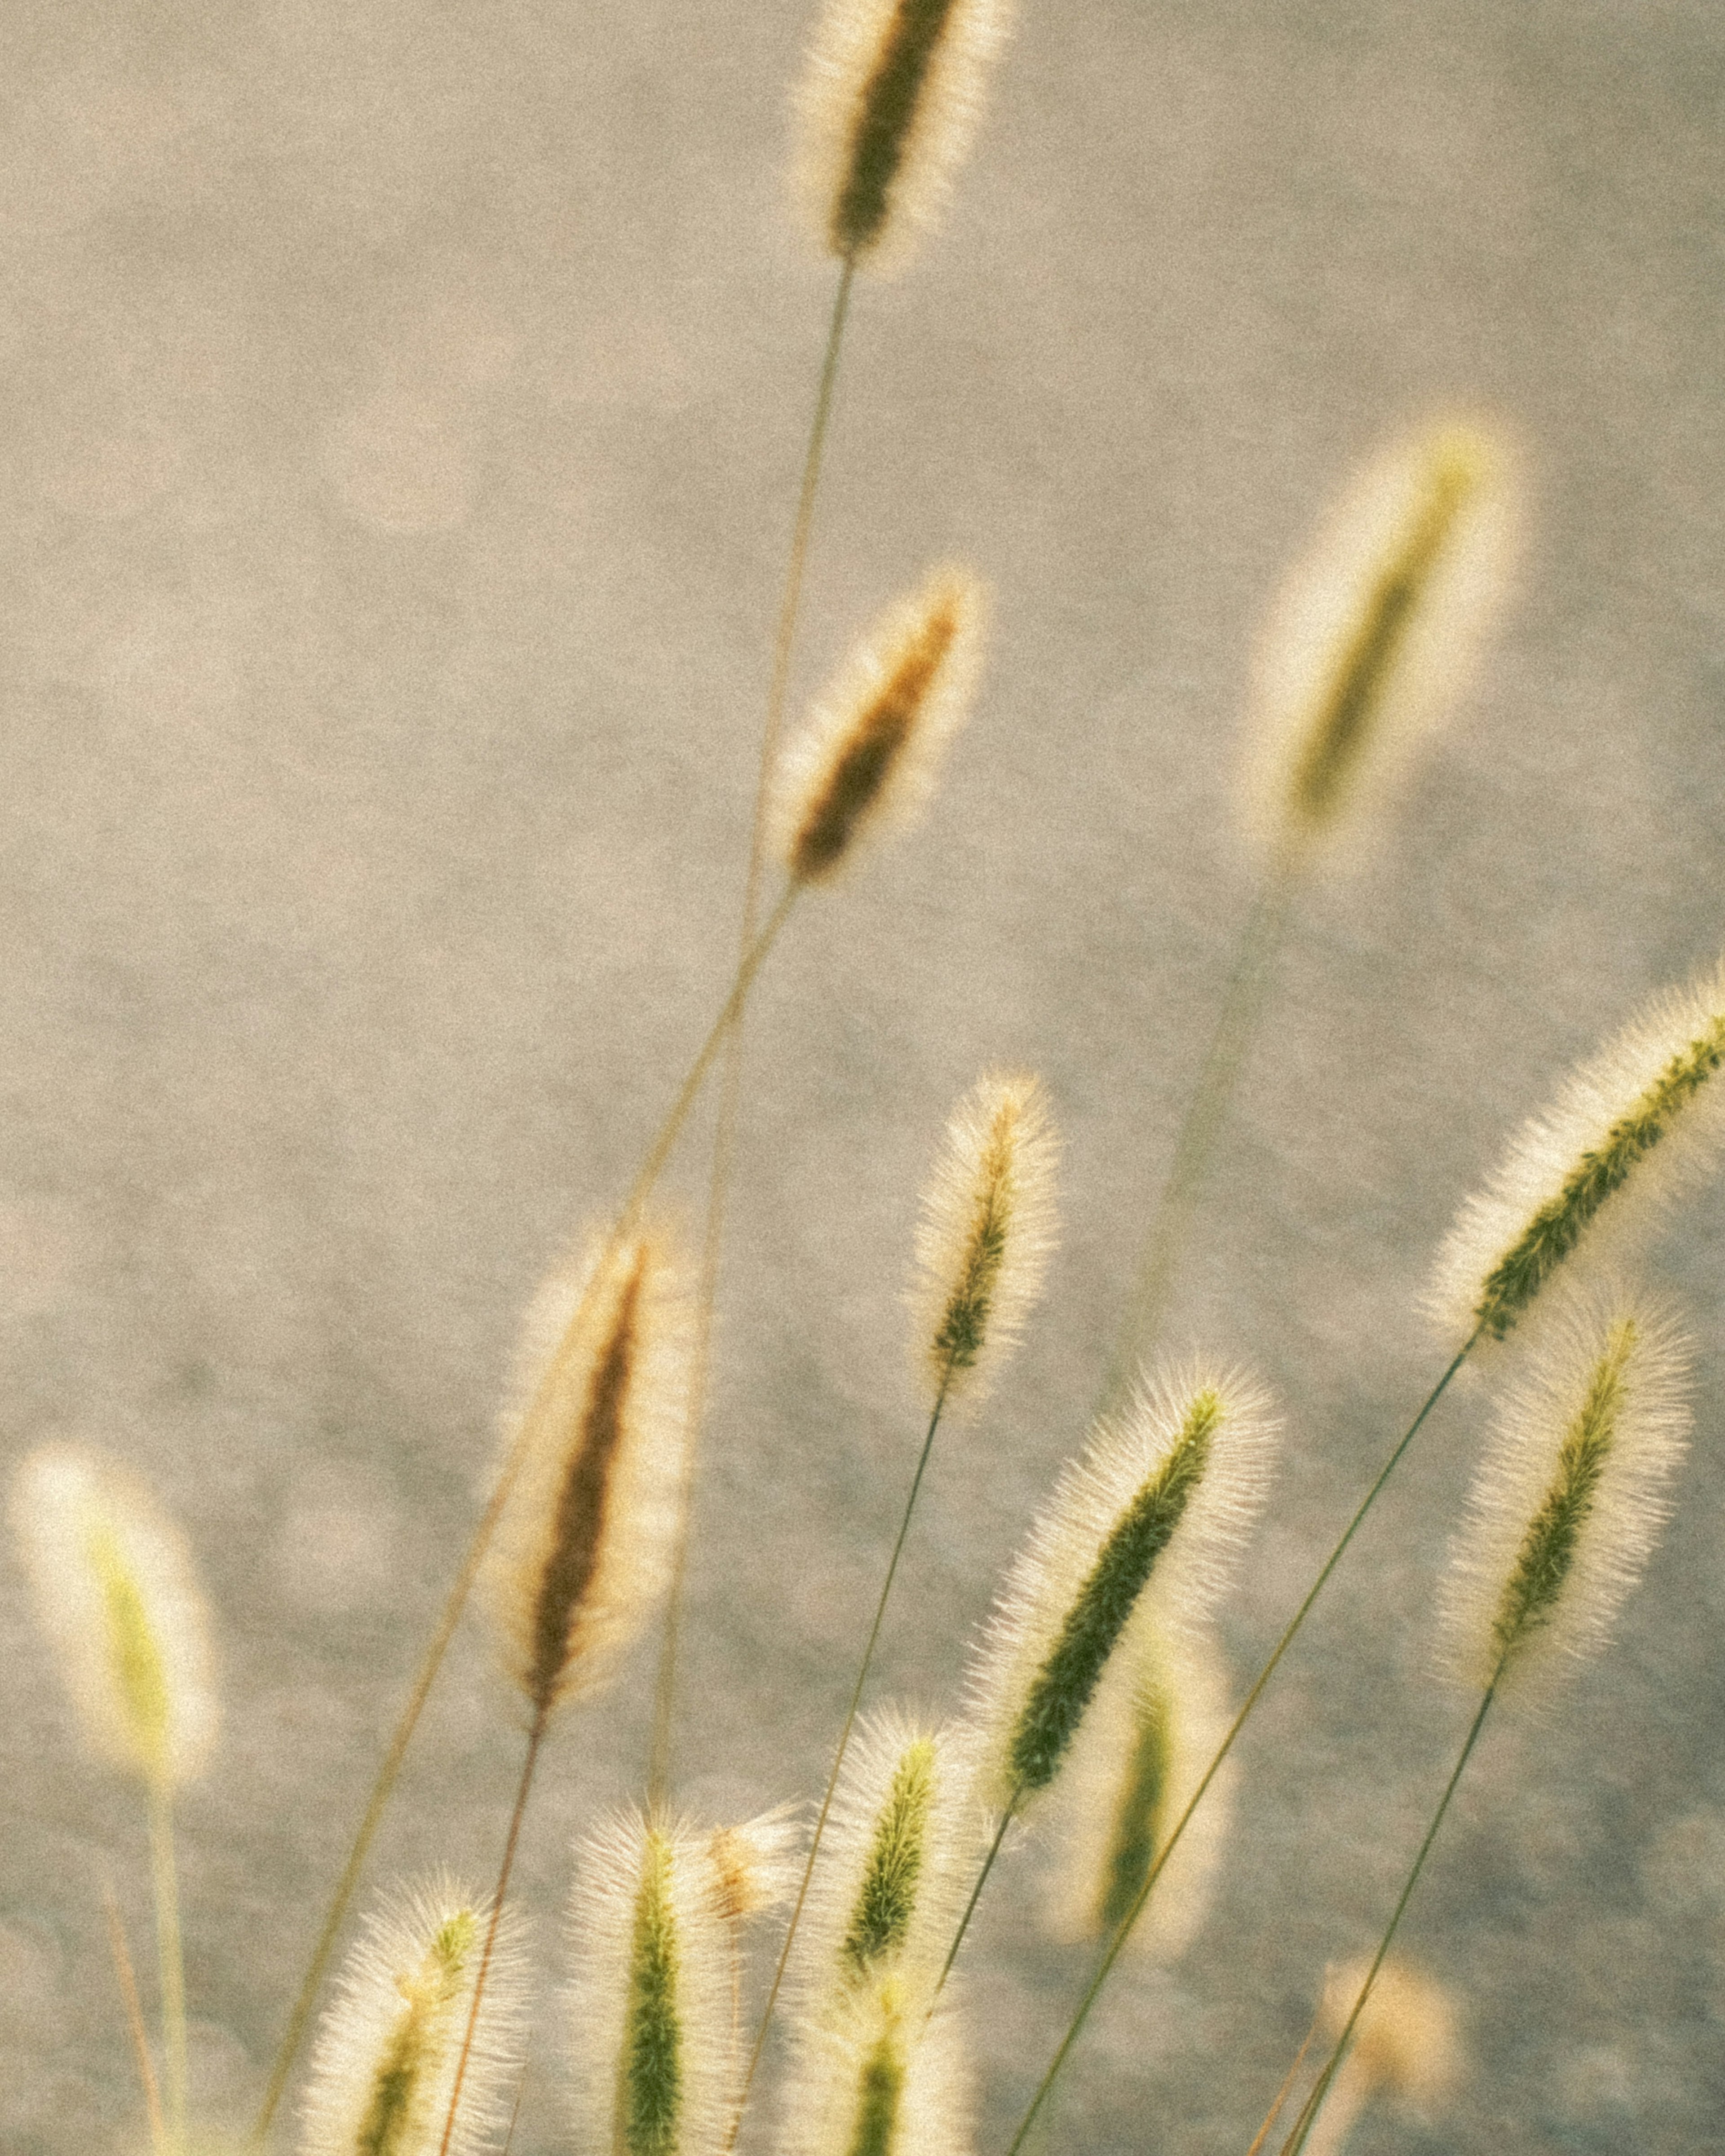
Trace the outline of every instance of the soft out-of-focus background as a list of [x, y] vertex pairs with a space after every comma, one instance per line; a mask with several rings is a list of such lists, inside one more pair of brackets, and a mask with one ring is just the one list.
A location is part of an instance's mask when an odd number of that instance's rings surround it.
[[[619, 1191], [715, 1004], [732, 947], [767, 648], [833, 273], [804, 250], [783, 200], [786, 89], [808, 29], [801, 5], [566, 7], [542, 0], [90, 0], [10, 8], [0, 141], [7, 783], [0, 816], [0, 1353], [8, 1454], [69, 1431], [113, 1448], [184, 1521], [217, 1610], [227, 1722], [212, 1770], [182, 1806], [195, 2076], [201, 2111], [238, 2123], [254, 2101], [326, 1884], [473, 1514], [517, 1314], [566, 1239]], [[920, 1177], [951, 1099], [991, 1063], [1045, 1075], [1067, 1137], [1067, 1235], [1044, 1312], [986, 1415], [939, 1455], [883, 1657], [883, 1686], [938, 1708], [1029, 1508], [1080, 1435], [1251, 871], [1234, 835], [1234, 777], [1254, 625], [1337, 480], [1385, 434], [1440, 405], [1498, 414], [1522, 443], [1533, 500], [1531, 544], [1506, 632], [1373, 860], [1303, 900], [1172, 1328], [1253, 1360], [1286, 1397], [1292, 1442], [1266, 1528], [1224, 1624], [1240, 1677], [1255, 1666], [1399, 1424], [1441, 1367], [1415, 1310], [1430, 1255], [1459, 1198], [1572, 1060], [1656, 985], [1710, 962], [1725, 934], [1719, 121], [1725, 19], [1710, 0], [1026, 0], [974, 154], [938, 238], [891, 285], [860, 285], [845, 359], [797, 670], [800, 700], [881, 601], [950, 553], [994, 585], [998, 628], [985, 696], [924, 829], [809, 902], [775, 955], [754, 1009], [716, 1397], [699, 1512], [680, 1793], [709, 1815], [806, 1796], [816, 1784], [917, 1436], [898, 1299]], [[1682, 1209], [1653, 1270], [1687, 1302], [1703, 1344], [1695, 1451], [1675, 1522], [1620, 1642], [1543, 1719], [1490, 1736], [1422, 1890], [1407, 1945], [1461, 1996], [1471, 2069], [1430, 2127], [1368, 2121], [1360, 2149], [1691, 2152], [1725, 2116], [1725, 1197]], [[1428, 1676], [1429, 1608], [1486, 1394], [1458, 1389], [1412, 1456], [1243, 1744], [1240, 1810], [1209, 1929], [1173, 1971], [1124, 1982], [1097, 2015], [1049, 2146], [1243, 2150], [1295, 2046], [1327, 1958], [1359, 1951], [1380, 1922], [1466, 1717]], [[109, 1866], [148, 1960], [134, 1794], [88, 1763], [25, 1606], [15, 1561], [0, 1571], [0, 2139], [19, 2156], [131, 2146], [139, 2116], [99, 1910]], [[495, 1862], [516, 1757], [516, 1716], [477, 1630], [463, 1635], [419, 1742], [376, 1867]], [[993, 2149], [1057, 2032], [1081, 1961], [1039, 1940], [1033, 1846], [991, 1890], [972, 1966], [983, 2133]], [[557, 1966], [557, 1912], [574, 1829], [636, 1789], [650, 1654], [602, 1702], [572, 1712], [547, 1760], [520, 1883], [537, 1912], [541, 1965]], [[565, 2146], [549, 2005], [516, 2143], [522, 2156]]]

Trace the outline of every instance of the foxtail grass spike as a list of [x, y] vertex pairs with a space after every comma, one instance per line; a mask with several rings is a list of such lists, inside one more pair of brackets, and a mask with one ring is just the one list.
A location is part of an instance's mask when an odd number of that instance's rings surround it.
[[594, 2156], [708, 2156], [722, 2147], [737, 2092], [738, 2062], [732, 2003], [737, 1926], [754, 1909], [768, 1906], [784, 1886], [783, 1824], [769, 1819], [717, 1834], [639, 1812], [617, 1815], [578, 1844], [568, 1933], [572, 1974], [565, 2000], [577, 2152]]
[[[529, 1319], [521, 1394], [530, 1404], [531, 1430], [509, 1418], [503, 1433], [503, 1455], [518, 1463], [480, 1577], [482, 1590], [506, 1643], [513, 1675], [541, 1721], [563, 1697], [596, 1681], [611, 1652], [638, 1628], [665, 1584], [685, 1430], [689, 1304], [670, 1252], [658, 1236], [646, 1232], [620, 1240], [598, 1236], [583, 1270], [551, 1283]], [[542, 1340], [557, 1342], [547, 1369]]]
[[1008, 0], [828, 0], [798, 95], [797, 187], [819, 242], [842, 260], [879, 270], [899, 268], [909, 259], [916, 238], [933, 225], [975, 129], [989, 66], [1011, 23]]
[[776, 850], [796, 888], [831, 878], [846, 863], [860, 837], [876, 823], [909, 821], [926, 801], [944, 744], [968, 713], [979, 676], [985, 601], [983, 588], [968, 571], [951, 567], [937, 570], [922, 588], [890, 608], [857, 648], [817, 705], [803, 736], [786, 749], [775, 775], [771, 815]]
[[802, 2020], [798, 2031], [798, 2052], [782, 2109], [781, 2156], [967, 2156], [971, 2140], [969, 2090], [953, 2007], [946, 2001], [931, 2015], [927, 1992], [888, 1971], [829, 1999], [823, 2010]]
[[1491, 1182], [1464, 1207], [1440, 1254], [1427, 1302], [1445, 1331], [1456, 1334], [1478, 1328], [1501, 1340], [1516, 1326], [1557, 1273], [1572, 1260], [1597, 1270], [1603, 1260], [1620, 1260], [1651, 1228], [1669, 1199], [1712, 1168], [1725, 1134], [1725, 1085], [1715, 1082], [1725, 1061], [1725, 965], [1688, 989], [1661, 997], [1571, 1077], [1548, 1111], [1526, 1124]]
[[[1056, 1938], [1073, 1942], [1111, 1935], [1137, 1903], [1143, 1884], [1221, 1743], [1230, 1720], [1226, 1681], [1217, 1648], [1206, 1631], [1183, 1636], [1159, 1622], [1153, 1609], [1136, 1615], [1102, 1679], [1053, 1799], [1050, 1837], [1061, 1854], [1048, 1877], [1044, 1900], [1044, 1927]], [[1154, 1896], [1131, 1935], [1133, 1952], [1150, 1959], [1170, 1962], [1184, 1951], [1203, 1922], [1231, 1818], [1235, 1763], [1227, 1758], [1158, 1881]]]
[[1249, 821], [1265, 852], [1273, 857], [1359, 834], [1418, 743], [1461, 692], [1477, 645], [1508, 582], [1517, 522], [1510, 459], [1502, 443], [1478, 424], [1442, 422], [1399, 442], [1364, 472], [1341, 503], [1311, 554], [1289, 580], [1264, 630], [1256, 670], [1252, 763], [1246, 791]]
[[[1353, 2029], [1348, 2051], [1330, 2086], [1322, 2112], [1307, 2141], [1307, 2156], [1338, 2156], [1353, 2126], [1368, 2103], [1386, 2097], [1432, 2117], [1460, 2080], [1463, 2058], [1457, 2012], [1446, 1989], [1407, 1962], [1392, 1957], [1379, 1969], [1368, 2003]], [[1327, 2040], [1335, 2041], [1346, 2024], [1368, 1974], [1368, 1963], [1356, 1960], [1332, 1972], [1326, 1984], [1319, 2025]]]
[[[439, 2145], [467, 2026], [490, 1907], [446, 1877], [438, 1877], [404, 1902], [373, 1915], [347, 1963], [320, 2026], [302, 2117], [301, 2156], [433, 2156]], [[449, 2147], [464, 2156], [495, 2148], [509, 2118], [511, 2087], [526, 2057], [522, 1954], [515, 1923], [506, 1912], [491, 1951], [485, 1999], [467, 2056], [459, 2125]]]
[[1620, 1301], [1568, 1309], [1504, 1399], [1453, 1550], [1440, 1612], [1445, 1666], [1465, 1683], [1517, 1689], [1558, 1663], [1583, 1661], [1604, 1645], [1618, 1610], [1640, 1577], [1670, 1512], [1666, 1492], [1686, 1445], [1690, 1347], [1670, 1319]]
[[1057, 1231], [1053, 1181], [1058, 1147], [1039, 1081], [1022, 1074], [988, 1074], [956, 1106], [925, 1193], [916, 1247], [917, 1276], [912, 1293], [913, 1339], [928, 1401], [942, 1400], [947, 1408], [979, 1399], [998, 1363], [1011, 1351], [1039, 1295]]

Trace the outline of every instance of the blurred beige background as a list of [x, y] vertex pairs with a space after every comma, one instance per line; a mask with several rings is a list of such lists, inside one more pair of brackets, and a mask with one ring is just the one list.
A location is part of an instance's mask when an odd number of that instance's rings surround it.
[[[614, 1198], [716, 1004], [734, 934], [768, 645], [832, 270], [803, 251], [782, 187], [788, 89], [808, 29], [802, 5], [19, 0], [0, 23], [0, 1337], [6, 1446], [71, 1431], [134, 1461], [186, 1523], [217, 1609], [227, 1724], [182, 1828], [196, 2079], [206, 2116], [247, 2117], [341, 1846], [485, 1474], [515, 1323], [571, 1233]], [[1722, 941], [1721, 97], [1725, 18], [1711, 0], [1029, 0], [940, 237], [891, 285], [860, 286], [845, 354], [795, 678], [801, 699], [871, 613], [933, 557], [970, 559], [997, 592], [982, 706], [914, 840], [879, 855], [796, 919], [758, 996], [693, 1584], [682, 1794], [714, 1815], [807, 1795], [817, 1783], [918, 1435], [898, 1293], [926, 1160], [951, 1100], [987, 1063], [1040, 1070], [1067, 1134], [1067, 1241], [1033, 1333], [986, 1416], [939, 1455], [886, 1649], [882, 1685], [937, 1708], [954, 1698], [965, 1636], [1055, 1466], [1079, 1436], [1203, 1033], [1250, 896], [1232, 819], [1242, 690], [1255, 624], [1351, 462], [1411, 416], [1460, 402], [1497, 414], [1520, 438], [1532, 489], [1532, 542], [1506, 631], [1360, 874], [1301, 906], [1175, 1318], [1173, 1334], [1253, 1359], [1287, 1402], [1293, 1440], [1271, 1516], [1225, 1622], [1242, 1681], [1261, 1657], [1371, 1471], [1441, 1366], [1415, 1312], [1431, 1252], [1507, 1130], [1653, 987], [1711, 961]], [[1711, 2145], [1725, 2114], [1725, 1611], [1720, 1314], [1725, 1196], [1681, 1214], [1656, 1273], [1687, 1302], [1703, 1344], [1700, 1414], [1678, 1517], [1613, 1651], [1540, 1723], [1497, 1729], [1483, 1749], [1409, 1919], [1406, 1943], [1465, 1999], [1474, 2070], [1428, 2128], [1368, 2120], [1350, 2145], [1642, 2154]], [[1427, 1676], [1427, 1614], [1485, 1396], [1458, 1389], [1410, 1460], [1244, 1743], [1230, 1860], [1212, 1926], [1177, 1968], [1122, 1986], [1098, 2015], [1049, 2147], [1240, 2152], [1302, 2031], [1326, 1961], [1374, 1937], [1466, 1722]], [[146, 1953], [141, 1834], [131, 1793], [85, 1763], [8, 1552], [0, 1573], [0, 2142], [21, 2156], [121, 2148], [136, 2103], [99, 1912], [109, 1863]], [[494, 1862], [513, 1777], [516, 1721], [478, 1634], [464, 1635], [391, 1818], [381, 1876]], [[972, 1974], [983, 2131], [996, 2152], [1060, 2025], [1081, 1964], [1036, 1937], [1033, 1848], [990, 1890]], [[649, 1654], [551, 1755], [522, 1855], [548, 1984], [571, 1833], [638, 1784]], [[565, 2147], [549, 1996], [516, 2150]]]

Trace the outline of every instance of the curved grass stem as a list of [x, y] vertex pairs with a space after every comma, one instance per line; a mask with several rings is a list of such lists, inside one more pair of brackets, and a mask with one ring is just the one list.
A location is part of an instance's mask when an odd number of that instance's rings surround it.
[[936, 1990], [937, 1998], [947, 1980], [963, 1944], [983, 1891], [998, 1857], [1023, 1794], [1021, 1787], [1014, 1789], [1003, 1812], [1000, 1821], [980, 1868], [942, 1969]]
[[1476, 1329], [1452, 1359], [1386, 1460], [1247, 1693], [1216, 1753], [1147, 1871], [1130, 1908], [1118, 1924], [1009, 2145], [1008, 2156], [1018, 2156], [1164, 1866], [1291, 1645], [1378, 1496], [1429, 1416], [1479, 1341], [1484, 1327]]

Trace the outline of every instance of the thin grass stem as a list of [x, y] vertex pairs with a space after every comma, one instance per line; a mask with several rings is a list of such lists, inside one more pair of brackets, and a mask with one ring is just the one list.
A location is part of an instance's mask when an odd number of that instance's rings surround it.
[[162, 2156], [166, 2148], [166, 2133], [159, 2087], [151, 2056], [141, 2001], [118, 1901], [110, 1879], [103, 1878], [103, 1897], [112, 1958], [141, 2082], [154, 2156]]
[[1282, 1659], [1377, 1499], [1425, 1423], [1486, 1329], [1481, 1325], [1455, 1354], [1382, 1467], [1246, 1695], [1218, 1750], [1149, 1869], [1131, 1906], [1116, 1929], [1010, 2143], [1007, 2156], [1017, 2156], [1059, 2075], [1163, 1868]]
[[1296, 2156], [1304, 2146], [1390, 1948], [1431, 1849], [1480, 1735], [1497, 1691], [1504, 1665], [1501, 1662], [1484, 1694], [1350, 2014], [1282, 2148], [1281, 2156]]
[[[376, 1778], [300, 1988], [251, 2136], [254, 2148], [263, 2145], [309, 2023], [343, 1922], [424, 1708], [457, 1626], [495, 1527], [517, 1479], [538, 1396], [521, 1418], [521, 1435], [504, 1464], [494, 1491], [475, 1528]], [[792, 909], [799, 888], [790, 882], [746, 953], [725, 1003], [706, 1036], [624, 1202], [612, 1229], [598, 1270], [634, 1228], [718, 1050]], [[554, 1356], [541, 1383], [541, 1394], [557, 1380], [559, 1358]]]
[[448, 2156], [474, 2038], [485, 1997], [485, 1991], [523, 1820], [548, 1721], [549, 1702], [536, 1707], [529, 1731], [526, 1753], [493, 1897], [490, 1913], [439, 2146], [439, 2156]]
[[1260, 2156], [1296, 2081], [1316, 2036], [1324, 2011], [1321, 2002], [1293, 2061], [1277, 2092], [1246, 2156]]
[[984, 1887], [999, 1853], [1023, 1793], [1021, 1788], [1015, 1788], [1010, 1794], [996, 1831], [983, 1861], [943, 1964], [935, 1992], [937, 1998], [950, 1974], [965, 1938]]
[[[741, 1099], [743, 1009], [741, 1004], [725, 1040], [705, 1224], [691, 1393], [690, 1435], [678, 1496], [678, 1522], [657, 1677], [648, 1774], [649, 1805], [661, 1804], [669, 1792], [671, 1738], [698, 1437], [704, 1419], [711, 1371], [711, 1348], [726, 1204], [733, 1165]], [[757, 774], [739, 937], [739, 969], [745, 963], [757, 929], [773, 773], [777, 763], [814, 509], [854, 275], [854, 259], [845, 259], [833, 307], [805, 454], [775, 637]]]
[[937, 1395], [860, 1664], [846, 1710], [829, 1777], [824, 1790], [805, 1864], [749, 2060], [726, 2146], [734, 2147], [752, 2083], [757, 2071], [811, 1882], [816, 1862], [896, 1574], [941, 1418], [952, 1373], [950, 1367]]
[[152, 1777], [149, 1784], [148, 1809], [151, 1866], [157, 1919], [169, 2146], [177, 2152], [184, 2148], [187, 2103], [187, 2051], [180, 1906], [172, 1827], [171, 1785], [165, 1774]]
[[1179, 1261], [1190, 1235], [1208, 1169], [1260, 1019], [1276, 955], [1285, 928], [1299, 855], [1286, 849], [1266, 877], [1242, 932], [1214, 1027], [1142, 1247], [1135, 1281], [1099, 1399], [1099, 1411], [1114, 1412], [1124, 1403], [1140, 1362], [1153, 1343]]

